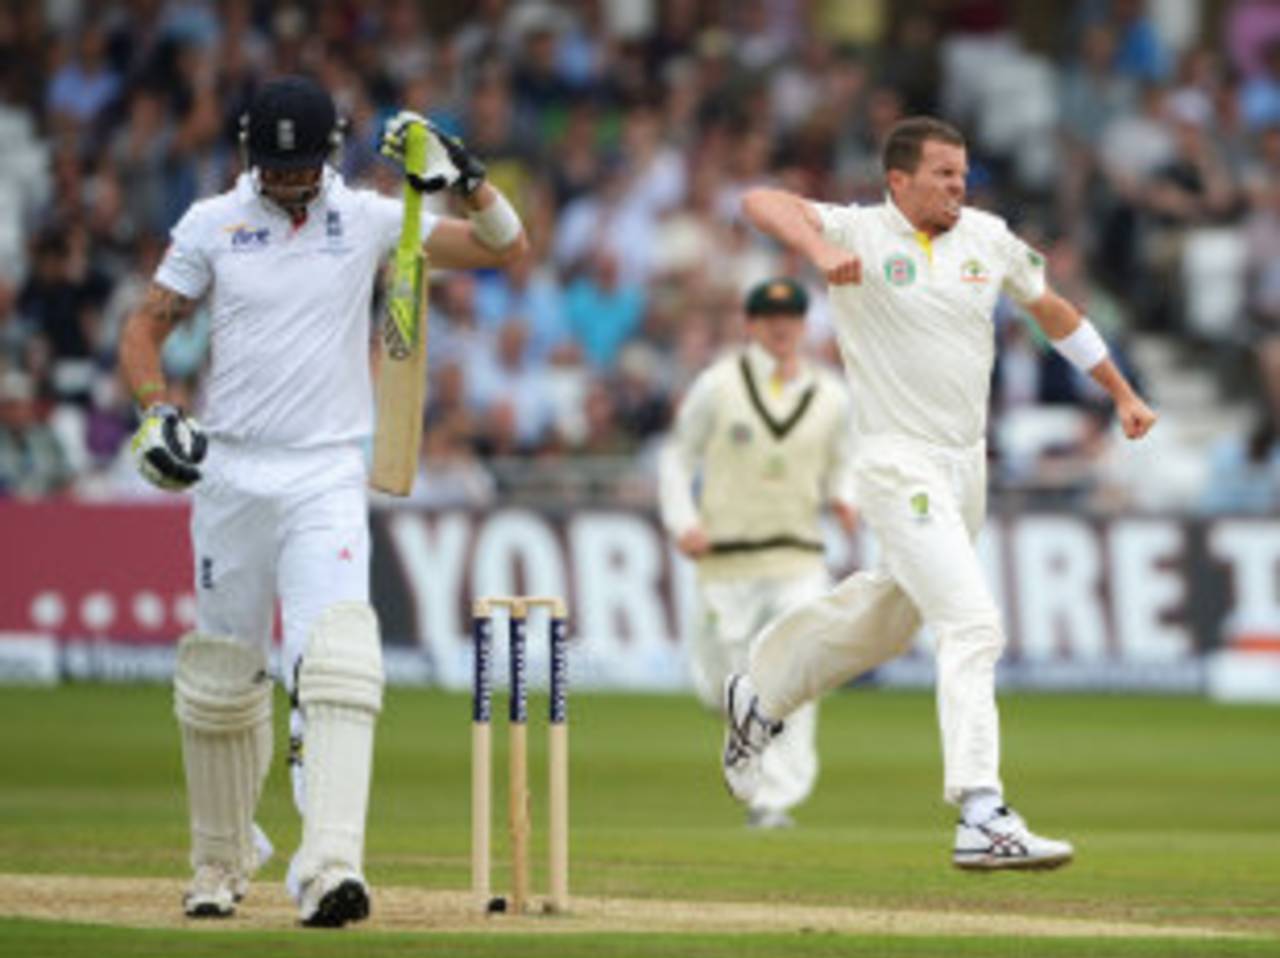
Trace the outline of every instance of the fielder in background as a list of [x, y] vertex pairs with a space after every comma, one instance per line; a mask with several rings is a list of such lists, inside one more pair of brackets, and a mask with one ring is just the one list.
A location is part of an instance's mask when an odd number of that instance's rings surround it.
[[[365, 448], [372, 431], [371, 306], [376, 272], [399, 238], [403, 203], [348, 186], [326, 162], [340, 141], [334, 101], [308, 78], [284, 77], [260, 87], [241, 123], [247, 167], [229, 192], [195, 203], [180, 220], [144, 303], [129, 320], [121, 341], [120, 367], [144, 415], [132, 444], [141, 474], [163, 489], [193, 489], [192, 539], [197, 602], [195, 631], [181, 639], [175, 671], [175, 707], [182, 734], [194, 875], [184, 902], [188, 916], [229, 916], [270, 847], [252, 821], [271, 756], [271, 684], [266, 673], [275, 602], [280, 601], [284, 632], [283, 677], [290, 695], [294, 798], [303, 818], [302, 840], [286, 880], [304, 925], [336, 927], [367, 916], [371, 900], [362, 867], [374, 723], [381, 706], [383, 678], [378, 621], [370, 604]], [[452, 188], [468, 211], [469, 220], [422, 215], [421, 238], [435, 267], [499, 267], [525, 254], [526, 238], [511, 205], [485, 181], [484, 167], [460, 142], [430, 130], [450, 162], [420, 184], [425, 191]], [[207, 296], [212, 314], [212, 354], [202, 428], [170, 402], [160, 355], [166, 337]], [[383, 150], [394, 155], [409, 124], [427, 121], [402, 113], [388, 127]]]
[[841, 351], [853, 392], [856, 451], [855, 490], [861, 514], [879, 540], [882, 566], [853, 575], [824, 596], [798, 607], [766, 627], [754, 646], [749, 668], [726, 683], [727, 736], [722, 765], [729, 789], [748, 805], [757, 799], [766, 744], [801, 705], [906, 651], [923, 619], [936, 641], [937, 699], [944, 764], [944, 797], [960, 807], [952, 861], [961, 868], [1056, 867], [1072, 859], [1071, 844], [1038, 836], [1005, 803], [999, 769], [999, 729], [995, 695], [995, 665], [1006, 639], [974, 545], [985, 515], [988, 392], [994, 356], [993, 309], [1002, 290], [1027, 310], [1060, 353], [1100, 384], [1114, 400], [1121, 428], [1130, 440], [1144, 436], [1157, 419], [1116, 368], [1093, 325], [1046, 285], [1043, 258], [994, 215], [964, 206], [968, 156], [963, 139], [953, 127], [928, 117], [904, 120], [890, 132], [882, 154], [888, 193], [883, 203], [868, 207], [825, 205], [777, 189], [753, 189], [744, 196], [744, 213], [756, 227], [805, 256], [828, 282]]
[[[848, 533], [858, 521], [851, 497], [851, 437], [847, 389], [836, 376], [800, 357], [809, 297], [796, 281], [779, 277], [752, 288], [744, 304], [749, 345], [719, 360], [694, 381], [680, 408], [673, 436], [659, 459], [662, 522], [682, 553], [697, 562], [701, 610], [691, 646], [692, 677], [699, 697], [708, 706], [722, 711], [725, 678], [747, 668], [751, 641], [767, 623], [789, 608], [822, 595], [831, 585], [824, 561], [818, 517], [828, 504]], [[817, 702], [801, 704], [763, 752], [760, 785], [749, 800], [748, 825], [772, 829], [793, 824], [788, 812], [810, 794], [819, 771], [816, 744]], [[693, 500], [694, 474], [701, 479], [700, 502]]]

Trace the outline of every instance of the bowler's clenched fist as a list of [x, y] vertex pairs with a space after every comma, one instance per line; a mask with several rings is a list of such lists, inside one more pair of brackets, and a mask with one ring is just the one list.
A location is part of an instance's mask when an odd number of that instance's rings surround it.
[[859, 284], [862, 278], [861, 260], [856, 254], [829, 244], [825, 244], [812, 255], [811, 260], [818, 272], [832, 285]]
[[1117, 403], [1117, 414], [1125, 436], [1130, 439], [1139, 439], [1146, 435], [1158, 419], [1157, 414], [1140, 399], [1136, 397]]

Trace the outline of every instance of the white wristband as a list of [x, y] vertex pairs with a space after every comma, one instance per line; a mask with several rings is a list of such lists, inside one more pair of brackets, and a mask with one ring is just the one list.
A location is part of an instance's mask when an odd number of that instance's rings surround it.
[[486, 208], [471, 213], [470, 217], [475, 237], [485, 246], [493, 250], [504, 250], [517, 240], [522, 228], [519, 218], [506, 198], [499, 191], [493, 190], [493, 199]]
[[1061, 339], [1051, 341], [1054, 349], [1081, 371], [1088, 372], [1108, 357], [1107, 345], [1088, 318], [1082, 318], [1081, 323], [1072, 333]]

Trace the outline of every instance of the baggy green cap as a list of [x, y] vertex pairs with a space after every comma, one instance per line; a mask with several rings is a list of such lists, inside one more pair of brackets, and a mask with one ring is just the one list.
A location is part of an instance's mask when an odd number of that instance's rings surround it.
[[745, 303], [745, 311], [748, 316], [794, 315], [803, 318], [807, 312], [809, 300], [808, 294], [800, 284], [788, 277], [777, 277], [765, 281], [753, 287], [748, 293]]

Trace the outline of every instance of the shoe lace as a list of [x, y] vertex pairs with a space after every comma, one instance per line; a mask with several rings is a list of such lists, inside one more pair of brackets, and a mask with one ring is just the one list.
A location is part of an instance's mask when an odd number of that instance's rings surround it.
[[784, 727], [782, 722], [767, 720], [758, 710], [757, 701], [753, 699], [741, 721], [731, 723], [732, 733], [730, 740], [731, 749], [742, 752], [742, 757], [748, 757], [761, 752], [771, 739], [780, 733]]

